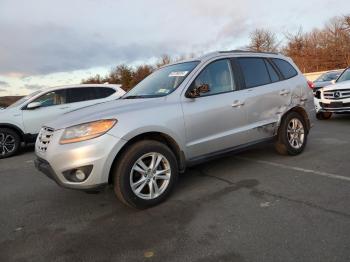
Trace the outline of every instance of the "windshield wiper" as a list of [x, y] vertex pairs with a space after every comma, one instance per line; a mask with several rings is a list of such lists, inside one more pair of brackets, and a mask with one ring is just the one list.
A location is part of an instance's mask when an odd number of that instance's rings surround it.
[[137, 95], [130, 95], [132, 96], [127, 96], [122, 99], [132, 99], [145, 98], [145, 96]]

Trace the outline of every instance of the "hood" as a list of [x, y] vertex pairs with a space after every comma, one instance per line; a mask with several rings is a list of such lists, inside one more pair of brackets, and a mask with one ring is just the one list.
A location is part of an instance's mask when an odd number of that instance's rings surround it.
[[350, 89], [350, 81], [345, 81], [343, 82], [335, 83], [335, 84], [324, 87], [323, 90], [326, 91], [335, 90]]
[[117, 119], [119, 114], [123, 114], [132, 111], [141, 110], [145, 108], [157, 107], [161, 104], [163, 104], [167, 97], [161, 97], [157, 98], [137, 99], [119, 99], [107, 102], [85, 107], [80, 109], [69, 112], [61, 116], [56, 120], [50, 122], [44, 125], [53, 128], [57, 130], [80, 124], [103, 119], [115, 118]]
[[319, 82], [314, 82], [314, 87], [317, 88], [326, 87], [324, 86], [332, 85], [332, 82], [330, 81], [321, 81]]

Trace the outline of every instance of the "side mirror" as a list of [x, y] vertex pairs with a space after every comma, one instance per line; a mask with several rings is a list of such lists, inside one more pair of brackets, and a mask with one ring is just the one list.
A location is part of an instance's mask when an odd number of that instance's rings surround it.
[[335, 84], [336, 82], [336, 80], [331, 80], [331, 84]]
[[31, 102], [33, 103], [29, 103], [26, 108], [29, 109], [35, 109], [41, 107], [41, 103], [39, 102]]
[[201, 86], [191, 88], [186, 94], [186, 97], [190, 98], [194, 98], [199, 97], [201, 93], [206, 93], [210, 91], [209, 85], [207, 84], [204, 84], [200, 85]]

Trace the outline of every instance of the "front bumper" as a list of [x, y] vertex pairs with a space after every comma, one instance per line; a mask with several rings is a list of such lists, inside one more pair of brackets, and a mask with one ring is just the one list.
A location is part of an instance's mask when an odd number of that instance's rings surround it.
[[[63, 145], [59, 144], [59, 140], [62, 134], [63, 130], [56, 130], [53, 134], [46, 150], [42, 150], [38, 137], [35, 148], [37, 159], [35, 163], [36, 168], [47, 176], [55, 181], [59, 185], [66, 188], [85, 190], [90, 190], [97, 189], [108, 183], [110, 171], [115, 158], [117, 154], [126, 142], [125, 140], [120, 139], [108, 134], [106, 134], [97, 138], [81, 142]], [[87, 178], [81, 182], [69, 181], [64, 174], [68, 171], [78, 169], [84, 166], [92, 166], [92, 169]]]
[[350, 113], [350, 99], [339, 100], [335, 100], [321, 99], [314, 98], [314, 101], [316, 112], [324, 112], [343, 113]]
[[[34, 164], [37, 169], [43, 173], [49, 178], [53, 180], [59, 185], [63, 187], [75, 189], [76, 189], [78, 188], [77, 187], [69, 185], [69, 184], [62, 183], [62, 182], [57, 175], [50, 165], [47, 161], [38, 157], [38, 158], [34, 160]], [[107, 184], [108, 183], [104, 183], [104, 184], [95, 185], [85, 186], [79, 186], [79, 188], [78, 189], [83, 190], [99, 190], [104, 188]]]

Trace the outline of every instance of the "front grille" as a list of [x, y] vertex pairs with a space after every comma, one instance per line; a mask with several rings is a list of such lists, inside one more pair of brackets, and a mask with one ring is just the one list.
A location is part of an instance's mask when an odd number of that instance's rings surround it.
[[334, 109], [339, 108], [348, 108], [350, 107], [350, 103], [334, 102], [333, 103], [331, 102], [330, 104], [322, 103], [319, 104], [324, 108], [336, 108]]
[[42, 152], [46, 152], [53, 135], [54, 131], [54, 129], [49, 127], [43, 127], [40, 132], [38, 136], [38, 138], [37, 149]]
[[332, 99], [336, 100], [341, 99], [350, 98], [350, 89], [340, 89], [342, 90], [338, 90], [324, 91], [323, 94], [325, 99]]

